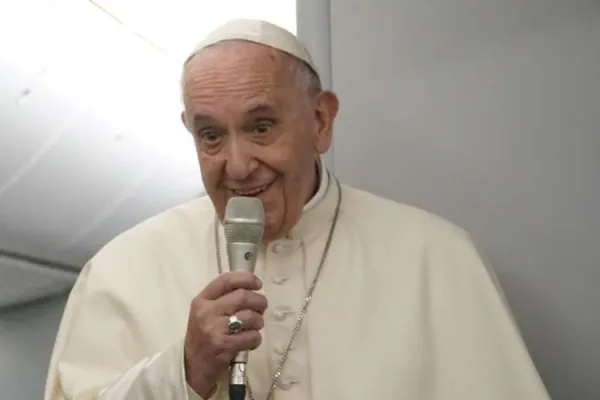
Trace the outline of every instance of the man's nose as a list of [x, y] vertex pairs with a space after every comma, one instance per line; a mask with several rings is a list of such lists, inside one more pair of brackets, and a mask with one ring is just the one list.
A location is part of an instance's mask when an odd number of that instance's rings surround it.
[[258, 161], [253, 157], [252, 150], [252, 144], [233, 134], [229, 139], [227, 147], [228, 147], [225, 170], [229, 177], [235, 180], [242, 181], [246, 179], [255, 171], [258, 166]]

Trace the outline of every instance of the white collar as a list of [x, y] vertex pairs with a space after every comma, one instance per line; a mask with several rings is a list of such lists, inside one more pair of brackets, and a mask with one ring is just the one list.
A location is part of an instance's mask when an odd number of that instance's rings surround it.
[[329, 185], [329, 174], [323, 159], [321, 156], [317, 161], [317, 166], [320, 178], [319, 188], [315, 194], [305, 205], [303, 211], [306, 212], [313, 208], [322, 200], [326, 193]]

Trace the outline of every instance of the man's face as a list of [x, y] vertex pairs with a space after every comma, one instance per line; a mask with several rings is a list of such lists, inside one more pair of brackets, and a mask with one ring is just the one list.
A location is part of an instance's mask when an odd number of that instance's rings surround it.
[[222, 220], [228, 199], [233, 196], [255, 196], [262, 201], [266, 215], [265, 242], [284, 236], [299, 220], [305, 203], [313, 193], [316, 183], [315, 165], [317, 157], [328, 150], [331, 143], [332, 122], [337, 111], [337, 100], [331, 92], [311, 95], [299, 85], [289, 67], [290, 57], [271, 48], [248, 42], [232, 42], [220, 44], [203, 50], [188, 62], [184, 84], [185, 112], [181, 115], [187, 128], [193, 134], [205, 188], [213, 203], [218, 215]]

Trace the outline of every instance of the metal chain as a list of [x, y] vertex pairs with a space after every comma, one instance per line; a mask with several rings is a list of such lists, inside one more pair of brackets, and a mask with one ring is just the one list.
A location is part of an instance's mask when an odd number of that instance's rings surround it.
[[[297, 319], [287, 346], [281, 358], [275, 373], [274, 373], [270, 387], [265, 400], [270, 400], [273, 395], [274, 391], [278, 384], [293, 343], [296, 337], [299, 332], [311, 301], [313, 294], [324, 264], [328, 254], [334, 232], [337, 224], [342, 198], [341, 184], [336, 180], [338, 196], [337, 202], [323, 254], [314, 277], [309, 288], [302, 308]], [[220, 243], [218, 228], [218, 223], [215, 223], [215, 241], [218, 269], [218, 273], [222, 275], [223, 271], [221, 258]], [[251, 400], [255, 400], [248, 380], [247, 386], [248, 390], [248, 394]]]

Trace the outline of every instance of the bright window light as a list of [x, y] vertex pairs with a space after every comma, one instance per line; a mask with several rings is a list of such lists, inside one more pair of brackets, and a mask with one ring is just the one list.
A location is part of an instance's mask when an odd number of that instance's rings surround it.
[[[3, 49], [0, 61], [12, 63], [15, 70], [24, 71], [33, 76], [43, 71], [43, 83], [73, 98], [77, 105], [86, 104], [102, 112], [119, 133], [153, 147], [158, 153], [187, 168], [198, 168], [191, 136], [184, 131], [179, 115], [181, 110], [179, 84], [182, 62], [198, 42], [211, 30], [232, 18], [261, 18], [296, 33], [296, 0], [66, 0], [18, 0], [0, 4], [0, 43]], [[32, 79], [32, 92], [39, 79]]]
[[196, 43], [210, 31], [231, 18], [259, 18], [275, 23], [291, 31], [296, 34], [296, 0], [290, 0], [187, 0], [167, 0], [159, 1], [137, 0], [88, 0], [119, 20], [132, 30], [138, 33], [177, 60], [184, 60]]

